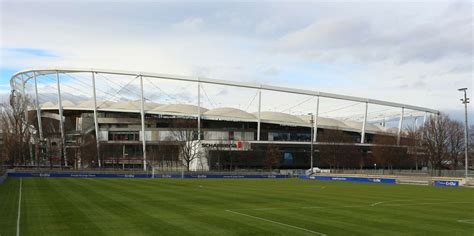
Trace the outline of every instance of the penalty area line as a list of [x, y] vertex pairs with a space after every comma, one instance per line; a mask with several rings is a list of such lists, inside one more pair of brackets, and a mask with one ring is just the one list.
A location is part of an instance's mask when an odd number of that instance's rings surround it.
[[271, 220], [260, 217], [255, 216], [242, 213], [230, 210], [226, 210], [224, 211], [229, 212], [235, 214], [252, 218], [257, 219], [263, 221], [269, 222], [271, 223], [280, 225], [296, 229], [307, 232], [324, 236], [326, 236], [326, 234], [311, 230], [304, 228], [299, 227], [292, 225], [287, 224]]
[[22, 191], [22, 178], [20, 178], [19, 196], [18, 205], [17, 221], [16, 228], [16, 236], [19, 236], [20, 234], [20, 225], [21, 211], [21, 207]]

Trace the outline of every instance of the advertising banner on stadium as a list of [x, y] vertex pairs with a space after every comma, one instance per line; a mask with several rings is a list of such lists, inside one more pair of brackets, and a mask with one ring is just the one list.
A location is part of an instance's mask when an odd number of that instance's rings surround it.
[[342, 176], [309, 176], [311, 177], [307, 177], [307, 179], [318, 180], [331, 180], [338, 181], [357, 182], [366, 182], [381, 183], [396, 184], [396, 179], [392, 178], [380, 178], [364, 177], [360, 177]]
[[154, 174], [156, 175], [148, 174], [134, 174], [100, 173], [71, 173], [67, 172], [61, 173], [57, 172], [53, 173], [46, 173], [24, 172], [13, 172], [8, 174], [9, 177], [61, 177], [84, 178], [286, 178], [289, 176], [280, 174], [272, 175], [265, 174], [259, 175], [246, 175], [230, 174], [226, 175], [218, 174]]
[[212, 141], [202, 140], [201, 143], [201, 147], [206, 149], [213, 150], [222, 150], [243, 151], [247, 151], [251, 149], [251, 146], [249, 142], [242, 141], [238, 140], [232, 141]]
[[433, 180], [433, 185], [436, 186], [454, 187], [458, 187], [460, 185], [459, 182], [460, 181], [454, 180]]

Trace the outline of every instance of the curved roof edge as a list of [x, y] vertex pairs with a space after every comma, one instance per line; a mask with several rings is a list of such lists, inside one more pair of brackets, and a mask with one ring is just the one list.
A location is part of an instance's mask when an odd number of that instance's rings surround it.
[[[366, 98], [351, 96], [328, 93], [316, 91], [275, 86], [258, 84], [237, 82], [204, 78], [202, 77], [182, 76], [143, 72], [137, 72], [114, 70], [99, 69], [85, 68], [87, 69], [75, 68], [58, 67], [54, 68], [30, 69], [18, 72], [13, 75], [10, 80], [10, 85], [13, 91], [16, 89], [16, 84], [15, 80], [21, 75], [26, 75], [26, 78], [21, 81], [27, 81], [37, 75], [44, 75], [56, 73], [79, 73], [84, 72], [135, 76], [142, 76], [152, 78], [156, 78], [181, 81], [196, 82], [231, 86], [257, 89], [264, 90], [290, 93], [297, 94], [323, 97], [357, 102], [403, 108], [436, 114], [439, 114], [439, 111], [433, 109], [405, 104], [398, 103]], [[32, 72], [32, 75], [27, 74]]]

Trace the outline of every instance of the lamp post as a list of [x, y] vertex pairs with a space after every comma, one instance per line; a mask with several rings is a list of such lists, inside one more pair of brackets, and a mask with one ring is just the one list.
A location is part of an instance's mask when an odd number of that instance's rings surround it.
[[469, 99], [467, 96], [467, 88], [461, 88], [457, 90], [463, 92], [464, 92], [464, 99], [460, 99], [463, 104], [464, 104], [465, 108], [465, 136], [464, 140], [465, 146], [465, 176], [467, 179], [468, 175], [468, 143], [469, 145], [468, 138], [468, 121], [467, 104], [469, 103]]
[[313, 136], [314, 130], [314, 115], [312, 113], [308, 113], [309, 116], [310, 114], [311, 131], [311, 145], [310, 162], [310, 166], [311, 164], [310, 170], [311, 176], [313, 173], [313, 162], [314, 144]]

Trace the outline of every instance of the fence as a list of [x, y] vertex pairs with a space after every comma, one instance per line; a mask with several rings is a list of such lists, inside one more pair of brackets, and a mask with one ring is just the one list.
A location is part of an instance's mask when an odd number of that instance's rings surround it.
[[16, 171], [8, 172], [8, 176], [15, 177], [62, 177], [85, 178], [286, 178], [290, 176], [272, 172], [183, 172], [170, 172], [172, 171], [164, 172], [143, 172], [145, 171], [138, 172], [116, 171], [83, 171], [57, 170], [53, 171], [49, 170], [20, 170]]
[[[414, 170], [392, 169], [376, 169], [378, 170], [372, 169], [332, 169], [330, 173], [339, 174], [353, 174], [376, 175], [387, 175], [410, 176], [427, 176], [425, 177], [434, 176], [457, 177], [465, 177], [465, 170]], [[469, 170], [468, 176], [474, 176], [474, 170]]]

